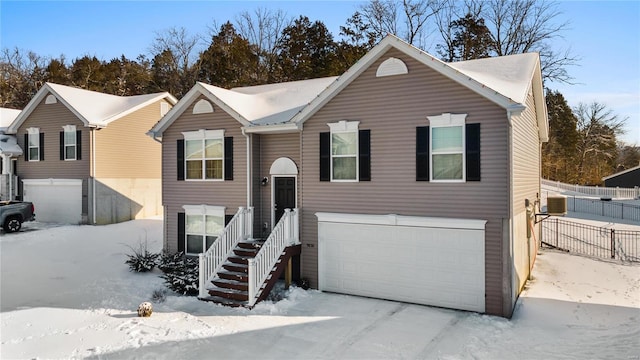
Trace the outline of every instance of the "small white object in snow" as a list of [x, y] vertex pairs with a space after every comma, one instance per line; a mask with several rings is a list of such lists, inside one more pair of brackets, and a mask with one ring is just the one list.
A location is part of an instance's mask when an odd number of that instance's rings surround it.
[[151, 303], [149, 302], [144, 302], [139, 305], [137, 312], [139, 317], [150, 317], [153, 311], [153, 307]]

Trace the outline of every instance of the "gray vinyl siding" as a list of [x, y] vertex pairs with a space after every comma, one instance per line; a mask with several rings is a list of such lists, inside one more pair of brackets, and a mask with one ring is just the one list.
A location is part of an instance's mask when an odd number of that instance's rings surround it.
[[[290, 133], [286, 134], [261, 134], [259, 147], [256, 152], [259, 159], [260, 169], [258, 173], [254, 175], [261, 179], [266, 176], [269, 180], [268, 186], [258, 186], [258, 197], [254, 198], [254, 207], [260, 210], [259, 215], [256, 215], [256, 221], [260, 224], [267, 223], [270, 230], [273, 226], [271, 217], [272, 205], [272, 193], [273, 185], [270, 172], [270, 168], [274, 161], [281, 157], [288, 157], [297, 164], [299, 170], [300, 147], [299, 143], [300, 133]], [[255, 237], [263, 237], [268, 235], [269, 229], [265, 232], [255, 233]], [[298, 199], [300, 198], [300, 189], [299, 184], [296, 184], [296, 188]]]
[[[166, 212], [165, 216], [167, 225], [165, 235], [166, 251], [171, 252], [177, 251], [177, 212], [184, 212], [182, 205], [203, 205], [226, 206], [226, 214], [230, 215], [235, 214], [240, 206], [246, 206], [247, 202], [246, 185], [246, 139], [241, 132], [241, 124], [220, 108], [214, 104], [214, 113], [200, 114], [193, 114], [193, 105], [200, 99], [196, 99], [163, 134], [162, 141], [162, 197]], [[195, 131], [200, 129], [215, 130], [225, 130], [225, 137], [233, 137], [234, 176], [232, 181], [177, 181], [177, 139], [183, 139], [182, 132]]]
[[[44, 104], [46, 95], [29, 116], [17, 130], [17, 137], [18, 143], [24, 152], [17, 165], [18, 176], [23, 179], [45, 179], [50, 178], [73, 179], [87, 179], [90, 175], [90, 130], [63, 104], [59, 101], [53, 104]], [[82, 131], [81, 160], [68, 161], [60, 160], [60, 141], [59, 134], [65, 125], [75, 125], [77, 129]], [[29, 127], [36, 127], [40, 129], [40, 133], [45, 133], [44, 150], [44, 161], [24, 161], [24, 157], [28, 155], [28, 147], [24, 143], [24, 135]]]
[[[83, 125], [85, 124], [63, 104], [59, 101], [53, 104], [45, 104], [46, 95], [17, 130], [17, 140], [24, 153], [18, 160], [17, 167], [17, 174], [20, 180], [29, 179], [82, 179], [82, 212], [83, 222], [89, 218], [89, 191], [90, 167], [91, 129]], [[77, 129], [81, 131], [81, 159], [70, 161], [60, 160], [60, 133], [65, 125], [75, 125]], [[28, 145], [24, 143], [24, 137], [29, 127], [36, 127], [40, 129], [40, 133], [44, 133], [44, 161], [25, 161], [25, 156], [28, 156]], [[20, 191], [23, 191], [23, 187], [19, 186]]]
[[[509, 167], [508, 162], [508, 128], [506, 111], [495, 104], [392, 48], [305, 123], [302, 139], [302, 184], [303, 188], [301, 234], [303, 244], [302, 263], [302, 275], [310, 279], [312, 287], [317, 287], [317, 220], [314, 214], [319, 211], [348, 213], [385, 214], [483, 219], [487, 220], [486, 229], [486, 312], [494, 314], [502, 314], [505, 289], [503, 281], [505, 275], [503, 225], [508, 216]], [[426, 116], [448, 113], [467, 113], [466, 123], [481, 123], [481, 182], [451, 183], [419, 182], [415, 180], [415, 127], [429, 125]], [[355, 183], [319, 182], [319, 133], [329, 131], [327, 124], [340, 120], [359, 120], [361, 129], [371, 129], [371, 181]], [[375, 73], [378, 65], [391, 56], [402, 59], [407, 66], [410, 74], [376, 78]]]

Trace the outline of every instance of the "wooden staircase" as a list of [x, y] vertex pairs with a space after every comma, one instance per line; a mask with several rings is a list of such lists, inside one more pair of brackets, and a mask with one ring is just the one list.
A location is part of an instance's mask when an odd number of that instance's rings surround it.
[[[204, 297], [200, 297], [200, 300], [209, 301], [227, 306], [238, 307], [242, 306], [250, 308], [248, 290], [248, 260], [254, 258], [264, 243], [264, 240], [243, 240], [238, 243], [230, 255], [223, 264], [221, 269], [211, 281], [211, 285], [206, 288], [209, 296]], [[281, 275], [286, 268], [289, 261], [292, 257], [300, 254], [301, 250], [301, 244], [290, 246], [285, 248], [274, 267], [271, 271], [267, 279], [260, 289], [259, 295], [256, 303], [266, 298]]]

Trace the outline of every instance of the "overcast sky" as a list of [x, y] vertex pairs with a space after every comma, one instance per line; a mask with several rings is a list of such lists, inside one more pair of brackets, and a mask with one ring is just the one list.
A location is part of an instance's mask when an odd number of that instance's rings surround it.
[[[123, 55], [134, 60], [140, 54], [148, 54], [156, 32], [172, 27], [185, 27], [192, 34], [208, 35], [213, 24], [221, 24], [236, 17], [242, 11], [252, 11], [258, 8], [281, 9], [291, 17], [306, 15], [312, 20], [321, 20], [337, 38], [340, 26], [354, 13], [362, 2], [356, 1], [109, 1], [14, 1], [0, 0], [0, 47], [5, 48], [17, 48], [33, 51], [39, 55], [57, 57], [63, 54], [68, 61], [89, 54], [105, 61]], [[570, 29], [563, 33], [564, 38], [555, 40], [558, 48], [571, 48], [572, 53], [581, 58], [579, 65], [568, 69], [576, 85], [545, 83], [548, 88], [561, 91], [571, 106], [596, 101], [604, 104], [622, 118], [628, 117], [626, 133], [621, 139], [631, 144], [640, 145], [640, 0], [623, 1], [560, 1], [558, 5], [562, 13], [557, 20], [570, 22]], [[427, 52], [435, 53], [435, 49], [426, 48]]]

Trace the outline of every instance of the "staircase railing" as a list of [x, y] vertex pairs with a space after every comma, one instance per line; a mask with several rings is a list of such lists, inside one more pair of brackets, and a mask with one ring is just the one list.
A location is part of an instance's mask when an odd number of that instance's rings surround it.
[[242, 239], [252, 238], [253, 220], [253, 207], [243, 208], [245, 207], [239, 207], [238, 211], [226, 226], [222, 233], [205, 253], [199, 254], [199, 297], [203, 298], [207, 296], [206, 284], [210, 282], [216, 274], [222, 267], [223, 264], [235, 247]]
[[299, 244], [299, 213], [298, 209], [285, 209], [285, 213], [276, 225], [267, 239], [260, 249], [255, 258], [248, 260], [248, 304], [250, 307], [255, 304], [260, 295], [260, 289], [268, 277], [286, 247]]

